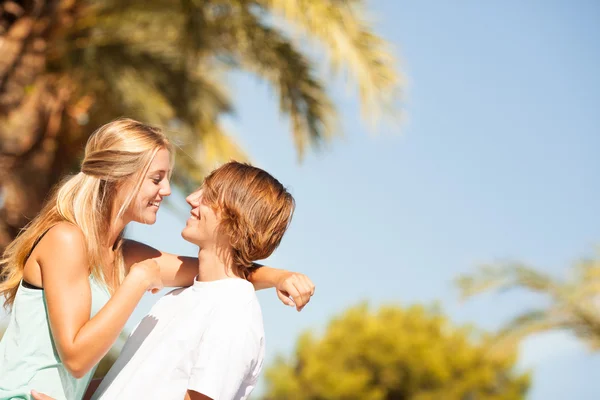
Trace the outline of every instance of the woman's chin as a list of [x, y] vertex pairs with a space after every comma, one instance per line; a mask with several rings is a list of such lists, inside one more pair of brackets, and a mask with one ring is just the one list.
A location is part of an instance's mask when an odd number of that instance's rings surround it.
[[136, 222], [147, 225], [152, 225], [156, 223], [157, 219], [157, 217], [155, 213], [151, 214], [153, 215], [145, 215], [134, 222]]

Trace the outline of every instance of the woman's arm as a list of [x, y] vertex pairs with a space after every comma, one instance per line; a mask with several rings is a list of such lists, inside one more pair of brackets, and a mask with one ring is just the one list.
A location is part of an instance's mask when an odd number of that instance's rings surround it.
[[76, 226], [66, 223], [61, 223], [52, 228], [40, 243], [36, 259], [41, 268], [43, 286], [47, 303], [51, 330], [58, 353], [67, 370], [76, 378], [80, 378], [93, 368], [109, 350], [116, 340], [139, 301], [147, 290], [160, 289], [161, 285], [158, 265], [154, 262], [148, 262], [135, 266], [111, 298], [94, 317], [90, 319], [91, 299], [88, 264], [83, 234]]
[[162, 282], [165, 287], [186, 287], [192, 285], [195, 277], [198, 275], [198, 258], [181, 256], [176, 255], [160, 251], [143, 243], [132, 240], [126, 239], [123, 245], [123, 252], [125, 263], [127, 269], [134, 264], [149, 259], [153, 259], [159, 264]]
[[[123, 246], [123, 250], [126, 266], [148, 259], [155, 259], [160, 267], [163, 285], [169, 287], [180, 287], [191, 286], [195, 277], [198, 273], [198, 258], [180, 256], [163, 252], [145, 244], [131, 240], [126, 240]], [[315, 287], [308, 277], [302, 274], [255, 264], [248, 279], [254, 286], [258, 290], [275, 287], [279, 298], [284, 304], [295, 307], [299, 312], [307, 304], [314, 293]]]

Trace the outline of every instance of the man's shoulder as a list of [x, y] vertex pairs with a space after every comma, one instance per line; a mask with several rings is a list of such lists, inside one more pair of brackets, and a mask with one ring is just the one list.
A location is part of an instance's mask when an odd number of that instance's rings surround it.
[[225, 299], [221, 303], [219, 308], [227, 315], [235, 316], [240, 319], [249, 320], [255, 319], [259, 316], [262, 320], [262, 314], [260, 304], [254, 291], [241, 293], [236, 293], [232, 296]]
[[177, 309], [181, 306], [183, 299], [184, 301], [185, 294], [188, 288], [177, 288], [168, 292], [161, 297], [156, 301], [148, 312], [147, 314], [155, 317], [166, 316], [172, 315], [173, 311]]
[[248, 286], [243, 284], [239, 285], [239, 290], [233, 290], [224, 295], [214, 299], [212, 316], [215, 321], [219, 321], [223, 324], [228, 326], [235, 325], [239, 326], [244, 325], [260, 325], [262, 328], [262, 313], [259, 301], [252, 285], [245, 281]]
[[220, 304], [224, 307], [235, 309], [245, 308], [250, 306], [252, 304], [258, 304], [258, 300], [254, 288], [250, 282], [240, 279], [230, 279], [223, 283], [223, 284], [215, 297], [215, 302]]
[[167, 303], [171, 303], [171, 302], [175, 303], [183, 299], [185, 293], [189, 291], [189, 288], [176, 288], [172, 290], [171, 290], [158, 299], [155, 304], [156, 305]]

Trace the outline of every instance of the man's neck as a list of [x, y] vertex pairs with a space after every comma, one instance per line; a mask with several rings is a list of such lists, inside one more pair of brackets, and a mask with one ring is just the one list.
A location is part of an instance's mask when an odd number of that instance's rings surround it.
[[227, 262], [229, 257], [224, 257], [216, 251], [212, 249], [200, 249], [198, 255], [199, 264], [197, 281], [204, 282], [213, 281], [228, 278], [234, 278], [238, 277], [233, 273], [231, 262]]

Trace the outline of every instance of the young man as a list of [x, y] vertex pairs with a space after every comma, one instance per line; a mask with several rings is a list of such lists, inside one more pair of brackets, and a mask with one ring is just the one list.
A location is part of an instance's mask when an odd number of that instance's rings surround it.
[[[212, 399], [217, 400], [246, 399], [256, 384], [262, 366], [265, 349], [262, 315], [253, 287], [245, 278], [253, 261], [267, 258], [279, 244], [291, 220], [294, 209], [294, 199], [278, 181], [266, 172], [246, 164], [231, 162], [212, 172], [206, 179], [202, 187], [186, 199], [193, 209], [182, 233], [183, 238], [199, 246], [198, 260], [202, 266], [193, 286], [175, 290], [161, 298], [130, 336], [119, 357], [95, 393], [93, 399]], [[300, 276], [295, 284], [312, 293], [314, 288], [309, 280]]]

